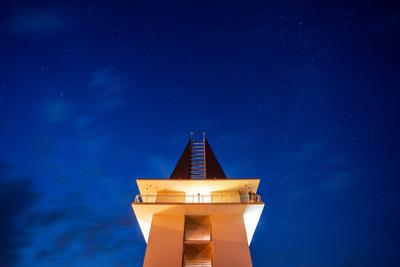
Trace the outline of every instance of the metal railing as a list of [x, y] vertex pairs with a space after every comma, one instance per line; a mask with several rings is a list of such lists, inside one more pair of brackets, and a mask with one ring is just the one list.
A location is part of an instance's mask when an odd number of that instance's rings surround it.
[[184, 261], [184, 262], [183, 266], [186, 267], [212, 267], [212, 265], [211, 261]]
[[165, 193], [154, 195], [136, 195], [134, 202], [135, 204], [146, 203], [183, 203], [193, 204], [200, 203], [198, 204], [211, 203], [235, 203], [258, 204], [262, 203], [261, 195], [255, 194], [250, 194], [228, 193], [221, 193], [209, 195], [203, 195], [199, 194], [191, 195], [176, 194], [172, 193], [171, 194]]

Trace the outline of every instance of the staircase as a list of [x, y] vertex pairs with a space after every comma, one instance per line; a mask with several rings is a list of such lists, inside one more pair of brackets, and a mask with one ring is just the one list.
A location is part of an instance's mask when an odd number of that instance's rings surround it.
[[191, 140], [190, 165], [189, 170], [190, 178], [197, 179], [202, 179], [206, 178], [206, 164], [205, 143], [205, 133], [203, 133], [203, 137], [202, 137], [201, 141], [194, 140], [194, 136], [192, 132], [191, 136]]

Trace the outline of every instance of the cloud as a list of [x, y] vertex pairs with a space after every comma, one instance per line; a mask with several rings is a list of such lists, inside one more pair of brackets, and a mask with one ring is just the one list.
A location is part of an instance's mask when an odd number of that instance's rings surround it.
[[[128, 256], [138, 249], [138, 243], [134, 241], [136, 233], [138, 241], [141, 234], [134, 226], [136, 223], [129, 205], [120, 209], [116, 207], [109, 209], [103, 206], [112, 205], [105, 197], [103, 205], [100, 207], [93, 206], [93, 202], [86, 195], [75, 192], [66, 197], [63, 197], [63, 201], [47, 198], [46, 203], [57, 203], [55, 206], [51, 205], [45, 207], [41, 206], [28, 212], [30, 215], [24, 220], [29, 221], [31, 228], [31, 233], [35, 242], [31, 247], [23, 252], [29, 251], [20, 262], [23, 264], [28, 263], [31, 259], [41, 266], [52, 266], [56, 265], [68, 266], [77, 265], [109, 266], [105, 261], [98, 265], [98, 259], [129, 260], [130, 262], [134, 260]], [[47, 233], [43, 237], [43, 232]]]
[[349, 155], [333, 147], [333, 144], [319, 140], [310, 140], [284, 154], [284, 162], [283, 168], [286, 178], [281, 183], [294, 185], [291, 194], [294, 197], [303, 197], [313, 192], [325, 192], [333, 195], [343, 193], [354, 185], [359, 175], [359, 171], [353, 165]]
[[3, 162], [5, 161], [0, 160], [0, 176], [3, 173], [12, 169], [12, 167], [9, 163]]
[[[49, 244], [44, 247], [39, 248], [36, 252], [35, 258], [43, 262], [51, 262], [61, 260], [70, 260], [65, 256], [74, 253], [74, 262], [78, 262], [82, 259], [90, 260], [98, 256], [101, 256], [107, 253], [118, 252], [128, 249], [132, 249], [134, 245], [132, 241], [133, 221], [127, 220], [126, 215], [114, 214], [102, 217], [98, 212], [88, 207], [84, 207], [85, 212], [78, 215], [72, 211], [72, 206], [71, 211], [66, 213], [60, 221], [53, 221], [52, 223], [68, 225], [67, 229], [60, 231], [54, 236], [50, 238]], [[50, 229], [52, 225], [49, 225], [47, 221], [40, 221], [46, 229]], [[52, 210], [47, 217], [52, 217]]]
[[35, 202], [38, 200], [39, 196], [33, 188], [32, 179], [27, 178], [15, 179], [6, 178], [6, 173], [0, 169], [0, 240], [0, 254], [1, 264], [5, 266], [15, 266], [19, 259], [21, 250], [29, 245], [30, 241], [27, 236], [27, 229], [30, 225], [30, 221], [26, 220], [25, 215]]
[[56, 10], [50, 9], [37, 9], [33, 10], [29, 10], [16, 14], [8, 20], [8, 31], [19, 34], [50, 34], [59, 32], [63, 32], [71, 28], [71, 22], [60, 12]]
[[[60, 208], [49, 209], [44, 211], [40, 211], [36, 210], [30, 213], [28, 219], [32, 224], [40, 225], [45, 227], [53, 225], [57, 223], [64, 222], [70, 219], [83, 217], [87, 214], [88, 210], [85, 206], [78, 206], [75, 204], [68, 204], [68, 206], [58, 207]], [[69, 201], [69, 198], [64, 200]]]
[[50, 249], [44, 249], [40, 251], [39, 251], [36, 256], [36, 259], [41, 260], [47, 259], [47, 258], [51, 257], [52, 253], [52, 250]]
[[[82, 88], [82, 94], [79, 95], [79, 99], [72, 96], [67, 97], [62, 94], [56, 97], [52, 96], [41, 102], [39, 108], [41, 119], [48, 123], [69, 123], [76, 129], [88, 128], [97, 122], [97, 120], [107, 112], [112, 112], [126, 105], [130, 93], [129, 88], [131, 84], [128, 78], [124, 75], [118, 72], [112, 67], [105, 67], [94, 72], [90, 75], [86, 84]], [[55, 91], [55, 88], [50, 87], [51, 91]], [[62, 87], [56, 89], [59, 91]]]
[[44, 120], [50, 123], [58, 123], [63, 122], [71, 118], [73, 114], [73, 108], [71, 104], [67, 101], [64, 99], [51, 99], [44, 102], [42, 109], [42, 115], [44, 116]]
[[86, 127], [90, 125], [95, 121], [95, 117], [90, 115], [85, 114], [77, 117], [74, 122], [74, 126], [78, 128], [81, 128]]
[[91, 94], [95, 97], [95, 102], [93, 103], [98, 111], [109, 111], [124, 105], [127, 99], [124, 96], [127, 89], [130, 85], [130, 83], [126, 77], [116, 72], [114, 68], [110, 67], [108, 68], [100, 69], [93, 74], [89, 82], [88, 86], [91, 90]]
[[331, 176], [330, 176], [322, 182], [322, 188], [334, 193], [338, 192], [342, 192], [346, 190], [348, 188], [353, 185], [355, 177], [357, 177], [357, 173], [353, 171], [335, 171], [337, 172], [333, 172]]

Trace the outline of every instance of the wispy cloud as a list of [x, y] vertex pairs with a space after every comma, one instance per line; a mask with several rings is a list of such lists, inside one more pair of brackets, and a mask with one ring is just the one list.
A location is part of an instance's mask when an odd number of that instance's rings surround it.
[[320, 140], [313, 140], [305, 142], [300, 146], [286, 154], [283, 168], [288, 179], [282, 182], [293, 184], [292, 195], [296, 197], [302, 197], [314, 191], [323, 192], [334, 194], [343, 193], [354, 185], [355, 181], [358, 177], [360, 171], [349, 165], [349, 155], [342, 153], [336, 149], [332, 149], [331, 144]]
[[95, 116], [86, 114], [81, 114], [75, 119], [74, 124], [77, 128], [82, 128], [88, 126], [94, 122], [95, 118]]
[[[86, 85], [82, 89], [82, 93], [79, 98], [68, 97], [67, 94], [61, 94], [56, 97], [52, 97], [41, 102], [41, 107], [40, 107], [42, 118], [45, 122], [52, 123], [56, 123], [69, 122], [73, 126], [77, 128], [84, 128], [93, 124], [104, 112], [112, 112], [128, 104], [127, 95], [131, 85], [130, 80], [124, 75], [118, 72], [112, 67], [106, 67], [93, 72], [89, 77]], [[57, 89], [59, 92], [61, 89]]]
[[38, 199], [39, 195], [34, 189], [32, 179], [27, 178], [19, 179], [9, 179], [4, 169], [0, 169], [0, 208], [1, 212], [0, 225], [0, 254], [1, 264], [5, 266], [15, 266], [19, 259], [21, 250], [29, 245], [29, 240], [26, 232], [30, 222], [26, 220], [25, 215]]
[[67, 17], [57, 10], [51, 9], [35, 9], [33, 10], [29, 10], [18, 13], [13, 16], [9, 18], [7, 25], [8, 30], [13, 33], [22, 34], [50, 34], [59, 32], [63, 32], [70, 29], [72, 24], [70, 20], [66, 18]]
[[349, 187], [353, 185], [354, 181], [358, 174], [358, 173], [354, 171], [342, 170], [344, 171], [340, 170], [339, 171], [333, 172], [331, 176], [329, 176], [325, 179], [322, 182], [322, 188], [334, 193], [338, 192], [342, 192], [349, 188]]
[[126, 102], [126, 98], [124, 98], [124, 94], [130, 85], [129, 80], [123, 75], [115, 71], [115, 69], [111, 67], [101, 69], [93, 73], [88, 85], [91, 92], [95, 99], [95, 102], [93, 103], [98, 111], [107, 111], [123, 106]]
[[63, 122], [71, 118], [73, 114], [73, 108], [72, 104], [68, 101], [62, 98], [57, 98], [55, 99], [50, 99], [45, 101], [42, 105], [42, 113], [44, 120], [50, 123], [58, 123]]
[[37, 226], [41, 228], [51, 229], [55, 227], [62, 229], [48, 236], [50, 246], [46, 244], [36, 246], [35, 259], [43, 263], [51, 263], [55, 262], [64, 263], [71, 261], [65, 255], [74, 255], [74, 262], [78, 262], [81, 260], [92, 260], [97, 257], [100, 257], [107, 253], [113, 253], [117, 251], [129, 251], [133, 245], [130, 234], [132, 234], [134, 222], [132, 216], [127, 216], [121, 213], [113, 214], [101, 214], [97, 211], [92, 209], [88, 206], [82, 205], [77, 207], [68, 205], [61, 209], [49, 210], [40, 214], [36, 214], [40, 219], [35, 221]]

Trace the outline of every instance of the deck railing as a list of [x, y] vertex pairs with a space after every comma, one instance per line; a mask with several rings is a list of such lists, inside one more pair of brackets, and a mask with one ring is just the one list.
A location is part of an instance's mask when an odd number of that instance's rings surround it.
[[184, 263], [183, 266], [186, 267], [212, 267], [211, 259], [210, 261], [185, 261], [184, 259]]
[[255, 194], [241, 194], [223, 193], [208, 195], [197, 194], [193, 195], [173, 194], [163, 193], [156, 195], [136, 195], [134, 202], [135, 204], [146, 203], [186, 203], [191, 204], [218, 203], [236, 203], [257, 204], [262, 203], [261, 195]]

